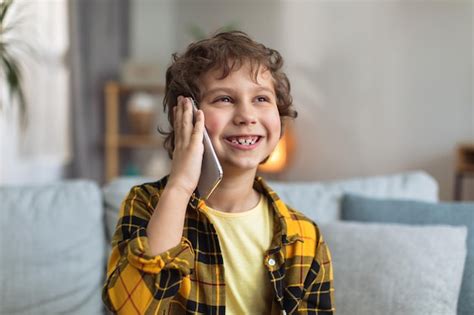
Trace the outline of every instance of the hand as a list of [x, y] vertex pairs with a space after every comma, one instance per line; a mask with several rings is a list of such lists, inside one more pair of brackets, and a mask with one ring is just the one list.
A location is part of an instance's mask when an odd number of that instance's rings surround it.
[[167, 185], [167, 187], [182, 190], [191, 196], [197, 186], [200, 177], [204, 148], [203, 144], [204, 122], [204, 115], [200, 109], [195, 113], [196, 119], [193, 127], [193, 110], [191, 100], [179, 95], [177, 105], [173, 109], [174, 119], [173, 124], [175, 136], [174, 142], [175, 146], [173, 153], [173, 157], [171, 165], [171, 170]]

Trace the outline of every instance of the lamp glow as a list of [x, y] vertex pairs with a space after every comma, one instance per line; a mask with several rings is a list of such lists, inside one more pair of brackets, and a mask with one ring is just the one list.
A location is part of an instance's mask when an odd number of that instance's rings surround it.
[[258, 167], [258, 170], [265, 173], [279, 173], [283, 171], [288, 165], [292, 160], [293, 155], [295, 148], [295, 138], [293, 126], [292, 121], [287, 120], [283, 122], [284, 126], [284, 132], [282, 137], [266, 162]]
[[287, 134], [285, 134], [280, 140], [268, 159], [265, 163], [259, 166], [259, 171], [271, 173], [281, 172], [285, 167], [287, 163], [288, 145]]

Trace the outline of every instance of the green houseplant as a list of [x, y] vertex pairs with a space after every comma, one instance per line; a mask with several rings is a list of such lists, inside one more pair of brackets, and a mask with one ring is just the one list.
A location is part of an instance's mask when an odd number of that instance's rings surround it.
[[[192, 24], [188, 26], [188, 33], [191, 35], [194, 40], [201, 40], [206, 38], [209, 36], [200, 26], [193, 24]], [[238, 23], [234, 21], [220, 28], [219, 31], [225, 32], [226, 31], [230, 31], [238, 29]]]
[[[12, 104], [16, 104], [19, 106], [20, 124], [24, 128], [26, 125], [27, 121], [26, 117], [27, 107], [22, 80], [22, 73], [19, 62], [16, 56], [19, 49], [25, 48], [24, 43], [17, 39], [10, 33], [18, 26], [18, 22], [9, 20], [9, 16], [13, 4], [13, 0], [0, 0], [0, 85], [6, 83], [6, 87]], [[0, 98], [0, 111], [4, 110], [5, 104], [1, 104], [6, 100]]]

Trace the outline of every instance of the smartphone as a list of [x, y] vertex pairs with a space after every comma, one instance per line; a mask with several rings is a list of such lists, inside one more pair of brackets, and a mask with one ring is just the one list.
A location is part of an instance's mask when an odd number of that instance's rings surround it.
[[[204, 150], [202, 163], [201, 172], [197, 188], [199, 194], [202, 199], [207, 200], [219, 184], [223, 177], [223, 171], [220, 163], [213, 147], [206, 128], [204, 128], [203, 142], [204, 146]], [[195, 122], [195, 114], [198, 109], [196, 103], [194, 99], [190, 97], [193, 107], [193, 125]]]

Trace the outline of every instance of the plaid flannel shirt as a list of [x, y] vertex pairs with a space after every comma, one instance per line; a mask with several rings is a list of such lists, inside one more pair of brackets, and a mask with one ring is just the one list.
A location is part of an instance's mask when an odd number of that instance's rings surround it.
[[[103, 301], [110, 311], [121, 314], [225, 314], [225, 297], [224, 264], [217, 234], [212, 224], [202, 209], [203, 203], [196, 191], [191, 197], [186, 213], [183, 234], [180, 244], [157, 256], [150, 255], [146, 228], [167, 181], [167, 176], [156, 182], [148, 183], [132, 187], [128, 195], [122, 203], [116, 230], [112, 242], [112, 250], [108, 264], [107, 277], [102, 294]], [[256, 176], [253, 187], [265, 195], [274, 211], [274, 235], [270, 246], [262, 260], [262, 268], [266, 268], [274, 295], [273, 304], [269, 306], [269, 314], [279, 313], [286, 314], [331, 314], [335, 311], [334, 303], [333, 273], [330, 252], [316, 224], [302, 214], [284, 204], [260, 176]]]

